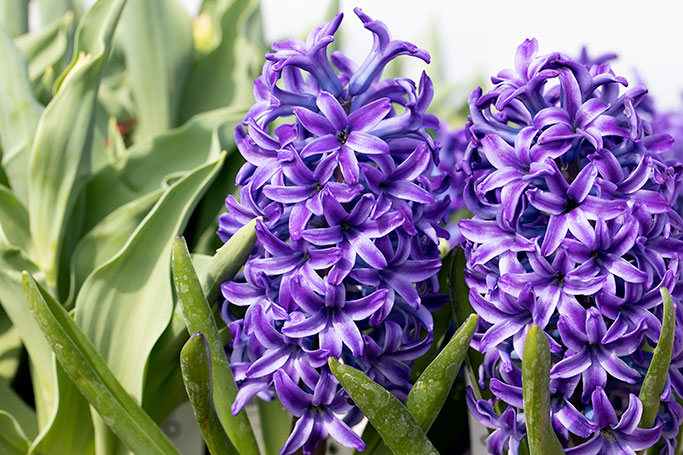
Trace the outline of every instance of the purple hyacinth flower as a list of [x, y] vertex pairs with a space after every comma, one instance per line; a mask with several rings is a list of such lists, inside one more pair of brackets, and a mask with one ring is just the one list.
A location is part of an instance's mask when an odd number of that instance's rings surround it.
[[436, 275], [441, 267], [439, 244], [448, 234], [441, 226], [449, 204], [440, 196], [445, 190], [444, 179], [436, 170], [440, 148], [425, 129], [438, 127], [438, 119], [426, 112], [433, 95], [432, 83], [423, 71], [419, 83], [403, 78], [381, 79], [384, 66], [395, 57], [408, 54], [429, 61], [428, 53], [408, 43], [390, 39], [386, 26], [358, 10], [354, 10], [376, 41], [360, 67], [340, 52], [327, 53], [344, 16], [340, 15], [313, 30], [305, 42], [291, 40], [275, 43], [254, 86], [255, 103], [235, 131], [237, 147], [246, 161], [235, 177], [240, 196], [226, 198], [227, 212], [219, 217], [219, 235], [224, 241], [256, 217], [256, 244], [241, 273], [221, 287], [224, 300], [221, 315], [234, 335], [227, 348], [239, 392], [231, 410], [236, 414], [255, 396], [265, 400], [278, 399], [298, 419], [281, 453], [290, 454], [300, 449], [307, 455], [328, 435], [351, 448], [363, 449], [364, 443], [348, 427], [363, 416], [328, 370], [326, 363], [331, 356], [358, 368], [403, 400], [410, 390], [412, 361], [428, 350], [434, 338], [431, 312], [442, 299]]
[[598, 430], [593, 437], [584, 443], [566, 450], [566, 454], [583, 455], [610, 455], [614, 454], [635, 455], [637, 451], [646, 449], [653, 446], [658, 440], [661, 434], [661, 426], [648, 429], [637, 428], [643, 411], [643, 406], [639, 399], [632, 393], [629, 397], [629, 404], [619, 420], [603, 388], [599, 387], [592, 394], [591, 399], [594, 416], [593, 420]]

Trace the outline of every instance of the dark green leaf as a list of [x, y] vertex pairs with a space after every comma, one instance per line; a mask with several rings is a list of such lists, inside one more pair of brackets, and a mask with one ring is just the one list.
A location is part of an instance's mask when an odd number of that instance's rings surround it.
[[238, 455], [238, 453], [223, 429], [213, 403], [213, 385], [210, 352], [208, 343], [204, 335], [200, 332], [191, 336], [183, 348], [180, 355], [180, 361], [185, 388], [196, 419], [208, 449], [212, 455]]
[[355, 403], [363, 412], [381, 436], [383, 440], [395, 455], [434, 455], [438, 453], [429, 440], [419, 424], [402, 403], [388, 391], [373, 381], [360, 371], [347, 365], [342, 364], [334, 358], [329, 358], [329, 364], [332, 372]]

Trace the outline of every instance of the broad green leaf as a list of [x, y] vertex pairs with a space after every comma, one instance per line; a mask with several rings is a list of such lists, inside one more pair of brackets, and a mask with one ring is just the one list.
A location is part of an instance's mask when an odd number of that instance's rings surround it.
[[0, 2], [0, 24], [7, 32], [12, 37], [16, 37], [25, 33], [28, 32], [28, 8], [29, 0], [4, 0]]
[[176, 0], [130, 0], [123, 14], [122, 27], [127, 66], [137, 107], [139, 124], [136, 129], [136, 137], [141, 138], [153, 136], [176, 126], [179, 103], [185, 81], [192, 59], [193, 46], [191, 21], [185, 8]]
[[464, 359], [468, 351], [470, 343], [478, 322], [478, 315], [470, 315], [458, 329], [443, 350], [423, 372], [413, 386], [406, 401], [406, 407], [420, 425], [423, 430], [427, 431], [438, 415], [454, 383]]
[[531, 455], [563, 455], [564, 451], [554, 432], [551, 422], [550, 399], [550, 366], [551, 362], [549, 344], [545, 333], [540, 326], [533, 324], [528, 330], [524, 345], [524, 352], [522, 364], [523, 397], [525, 414], [527, 425], [527, 438]]
[[[28, 75], [35, 89], [42, 84], [43, 78], [48, 79], [44, 82], [49, 84], [49, 91], [47, 99], [51, 98], [51, 86], [57, 74], [61, 73], [71, 56], [73, 43], [74, 23], [74, 13], [68, 12], [40, 30], [21, 36], [14, 41], [26, 57], [28, 61]], [[46, 71], [51, 72], [46, 78]]]
[[29, 231], [29, 226], [28, 213], [22, 204], [16, 197], [7, 187], [0, 185], [0, 239], [4, 239], [8, 244], [21, 249], [29, 256], [32, 252], [32, 244]]
[[265, 453], [268, 454], [274, 454], [278, 453], [285, 443], [291, 432], [291, 424], [292, 416], [282, 405], [277, 398], [269, 402], [262, 400], [258, 400], [257, 404], [259, 410], [259, 414]]
[[201, 112], [223, 106], [248, 106], [253, 104], [253, 80], [259, 73], [262, 63], [265, 48], [262, 44], [262, 35], [258, 0], [218, 0], [212, 5], [207, 7], [217, 22], [213, 24], [218, 44], [211, 52], [197, 60], [191, 70], [186, 83], [180, 110], [180, 118], [181, 122]]
[[[10, 383], [14, 377], [19, 366], [22, 344], [17, 329], [13, 326], [11, 321], [0, 305], [0, 383]], [[0, 399], [0, 409], [3, 409], [2, 404], [3, 399]]]
[[256, 220], [252, 220], [236, 232], [222, 247], [218, 249], [211, 262], [207, 268], [206, 273], [202, 278], [202, 287], [204, 294], [209, 302], [215, 302], [220, 294], [220, 287], [223, 282], [231, 280], [236, 275], [251, 253], [255, 245], [257, 239], [255, 230]]
[[28, 303], [35, 318], [54, 350], [56, 356], [65, 371], [78, 387], [83, 395], [131, 450], [140, 453], [178, 454], [179, 453], [159, 428], [137, 404], [116, 379], [105, 363], [95, 347], [61, 305], [39, 290], [38, 286], [28, 273], [24, 272], [23, 281]]
[[30, 445], [30, 442], [13, 416], [6, 412], [0, 410], [0, 453], [7, 455], [23, 455], [27, 453]]
[[[177, 237], [174, 244], [172, 265], [174, 285], [189, 333], [202, 332], [207, 339], [210, 350], [213, 367], [214, 399], [219, 418], [231, 440], [242, 455], [259, 454], [258, 447], [246, 413], [241, 413], [236, 416], [232, 415], [230, 409], [238, 392], [222, 342], [218, 333], [216, 322], [199, 280], [197, 276], [183, 237]], [[233, 244], [235, 248], [244, 250], [241, 243]], [[230, 264], [233, 268], [238, 269], [237, 264]], [[241, 258], [243, 263], [247, 256]]]
[[[170, 321], [173, 310], [172, 285], [170, 277], [170, 259], [174, 235], [182, 230], [196, 203], [222, 166], [225, 156], [221, 155], [217, 160], [199, 167], [171, 185], [138, 227], [121, 250], [111, 259], [96, 269], [85, 281], [76, 299], [76, 320], [93, 342], [125, 389], [139, 402], [142, 398], [144, 374], [150, 352]], [[98, 440], [106, 437], [99, 433]]]
[[51, 454], [58, 455], [64, 453], [90, 455], [94, 455], [93, 432], [93, 427], [90, 416], [88, 403], [58, 362], [53, 354], [52, 363], [55, 374], [55, 380], [54, 389], [57, 393], [54, 399], [54, 407], [48, 423], [42, 428], [40, 433], [31, 444], [29, 454]]
[[664, 309], [663, 314], [662, 328], [658, 342], [653, 354], [652, 359], [639, 394], [639, 398], [643, 404], [643, 414], [639, 425], [644, 428], [650, 428], [654, 423], [659, 408], [660, 398], [667, 380], [674, 345], [675, 333], [675, 308], [672, 300], [667, 288], [661, 286], [660, 291], [662, 296]]
[[31, 361], [32, 371], [31, 376], [39, 425], [42, 429], [47, 425], [53, 413], [56, 398], [55, 379], [55, 374], [53, 366], [52, 351], [26, 304], [21, 281], [21, 270], [28, 270], [38, 278], [42, 274], [22, 251], [16, 248], [0, 244], [0, 303], [16, 329], [27, 351]]
[[76, 293], [89, 274], [116, 254], [125, 244], [141, 222], [163, 193], [163, 189], [159, 189], [128, 203], [114, 211], [102, 220], [80, 240], [73, 253], [71, 266], [72, 280], [72, 293]]
[[[10, 37], [4, 31], [0, 30], [0, 59], [3, 63], [3, 68], [0, 72], [0, 95], [3, 101], [0, 105], [0, 145], [3, 152], [2, 159], [2, 165], [13, 191], [19, 200], [26, 206], [28, 201], [28, 172], [29, 154], [33, 139], [43, 108], [34, 97], [28, 74], [26, 59]], [[7, 5], [11, 3], [2, 1], [0, 4]]]
[[215, 409], [213, 401], [213, 386], [211, 360], [209, 345], [205, 336], [200, 332], [191, 336], [183, 348], [180, 355], [180, 363], [186, 391], [196, 419], [207, 447], [212, 455], [239, 455], [224, 430]]
[[38, 9], [42, 25], [53, 23], [56, 20], [64, 17], [68, 13], [73, 13], [77, 17], [82, 14], [82, 2], [79, 0], [38, 0]]
[[89, 166], [97, 91], [102, 67], [107, 57], [113, 33], [126, 0], [99, 0], [85, 14], [78, 28], [76, 40], [74, 61], [58, 83], [58, 91], [43, 113], [37, 128], [29, 163], [29, 209], [31, 233], [34, 240], [37, 264], [45, 272], [49, 285], [54, 287], [57, 282], [59, 257], [69, 217], [82, 188], [86, 183]]
[[[224, 108], [201, 115], [177, 129], [138, 143], [128, 149], [126, 155], [97, 173], [89, 182], [86, 189], [87, 201], [85, 228], [90, 229], [100, 220], [114, 209], [159, 188], [166, 176], [179, 172], [184, 172], [205, 163], [220, 151], [211, 148], [212, 140], [217, 126], [227, 122], [234, 127], [244, 116], [244, 111], [231, 108]], [[226, 137], [225, 142], [233, 139]]]
[[9, 385], [6, 381], [0, 380], [0, 412], [4, 412], [12, 418], [16, 422], [16, 426], [21, 429], [21, 433], [25, 435], [27, 440], [32, 440], [38, 434], [37, 419], [35, 411], [23, 401]]
[[381, 436], [383, 440], [395, 455], [434, 455], [438, 453], [429, 440], [419, 424], [406, 408], [396, 397], [355, 368], [342, 364], [334, 358], [329, 358], [329, 364], [333, 373], [348, 394], [365, 415]]

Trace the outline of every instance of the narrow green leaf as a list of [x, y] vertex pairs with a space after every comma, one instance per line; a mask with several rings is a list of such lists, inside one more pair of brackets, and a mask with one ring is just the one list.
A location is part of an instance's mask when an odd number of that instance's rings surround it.
[[291, 422], [292, 416], [282, 405], [277, 398], [269, 402], [262, 400], [258, 400], [257, 404], [259, 409], [259, 414], [262, 431], [262, 435], [264, 446], [265, 454], [274, 454], [278, 453], [285, 443], [291, 432]]
[[429, 440], [419, 424], [402, 403], [388, 391], [370, 379], [365, 374], [354, 368], [340, 363], [337, 359], [329, 358], [329, 365], [333, 373], [345, 390], [379, 433], [384, 441], [395, 455], [433, 455], [438, 453]]
[[23, 205], [7, 187], [0, 185], [0, 238], [4, 238], [7, 243], [20, 249], [29, 256], [32, 252], [32, 242], [30, 236], [28, 214]]
[[258, 0], [219, 0], [207, 7], [215, 21], [212, 25], [218, 44], [213, 50], [198, 60], [190, 71], [183, 95], [180, 113], [181, 122], [201, 112], [223, 106], [250, 106], [253, 102], [252, 90], [254, 78], [258, 76], [262, 63], [262, 57], [266, 50], [263, 44], [259, 6]]
[[[3, 151], [2, 164], [13, 192], [26, 207], [28, 200], [28, 172], [29, 154], [37, 126], [43, 109], [34, 96], [28, 75], [26, 59], [10, 37], [0, 28], [0, 59], [3, 63], [3, 68], [0, 72], [0, 91], [3, 101], [0, 105], [0, 145]], [[2, 4], [8, 4], [12, 2], [0, 2]]]
[[52, 347], [58, 360], [65, 371], [78, 387], [80, 391], [130, 449], [138, 453], [180, 454], [173, 445], [145, 412], [140, 408], [116, 379], [94, 346], [61, 305], [42, 293], [33, 279], [28, 273], [24, 271], [23, 282], [28, 304], [35, 318]]
[[205, 297], [200, 281], [196, 275], [192, 261], [183, 238], [178, 236], [175, 241], [173, 252], [172, 270], [175, 287], [189, 333], [202, 332], [208, 341], [213, 365], [214, 399], [220, 420], [233, 443], [242, 455], [259, 454], [258, 445], [245, 412], [241, 413], [236, 416], [232, 416], [230, 409], [238, 390], [233, 377], [223, 344], [220, 338], [213, 313]]
[[137, 107], [139, 124], [136, 128], [136, 138], [142, 138], [153, 136], [176, 126], [178, 105], [192, 58], [193, 47], [192, 40], [192, 24], [186, 9], [176, 0], [131, 0], [125, 9], [122, 20], [123, 40], [128, 70]]
[[15, 37], [28, 32], [28, 8], [29, 0], [3, 0], [0, 4], [0, 24], [7, 32], [10, 36]]
[[231, 280], [241, 268], [252, 251], [257, 240], [255, 230], [256, 218], [238, 230], [222, 247], [218, 249], [207, 269], [206, 273], [202, 278], [202, 287], [204, 294], [209, 302], [215, 302], [220, 294], [220, 287], [223, 282]]
[[551, 362], [549, 344], [544, 332], [538, 325], [533, 324], [528, 331], [524, 345], [524, 355], [522, 363], [523, 397], [525, 414], [527, 422], [527, 437], [531, 455], [563, 455], [564, 451], [553, 430], [550, 418], [550, 366]]
[[13, 416], [6, 412], [0, 410], [0, 453], [7, 455], [23, 455], [27, 453], [30, 445], [30, 442]]
[[441, 352], [425, 370], [413, 386], [406, 401], [406, 407], [424, 431], [428, 431], [434, 421], [438, 415], [454, 383], [467, 352], [478, 321], [478, 315], [470, 315], [464, 323], [460, 326], [446, 346]]
[[231, 108], [224, 108], [200, 115], [181, 127], [135, 144], [127, 150], [126, 154], [110, 165], [106, 166], [91, 178], [86, 188], [87, 198], [85, 228], [90, 229], [101, 219], [116, 208], [159, 188], [167, 176], [195, 168], [218, 156], [221, 150], [212, 148], [212, 142], [218, 126], [226, 123], [232, 128], [244, 118], [244, 111]]
[[639, 394], [639, 398], [643, 404], [643, 414], [639, 425], [644, 428], [650, 428], [654, 423], [659, 408], [660, 398], [667, 380], [674, 345], [675, 333], [675, 310], [673, 302], [667, 288], [661, 286], [660, 290], [662, 297], [664, 310], [663, 315], [662, 328], [658, 342], [653, 354], [652, 359]]
[[45, 272], [49, 284], [53, 287], [57, 284], [59, 258], [67, 224], [72, 210], [89, 173], [89, 160], [92, 140], [96, 99], [101, 70], [108, 55], [113, 33], [126, 0], [99, 0], [85, 14], [77, 32], [74, 61], [58, 83], [59, 87], [55, 96], [45, 110], [38, 125], [29, 163], [29, 209], [31, 233], [34, 240], [37, 264]]
[[180, 363], [184, 382], [188, 397], [193, 409], [194, 414], [207, 447], [212, 455], [238, 455], [238, 453], [223, 429], [213, 403], [213, 386], [211, 362], [209, 345], [205, 336], [200, 332], [191, 336], [183, 348], [180, 355]]

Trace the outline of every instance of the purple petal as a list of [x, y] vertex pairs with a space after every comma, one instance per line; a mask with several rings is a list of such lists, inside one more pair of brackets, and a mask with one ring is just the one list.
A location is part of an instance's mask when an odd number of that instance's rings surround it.
[[321, 154], [335, 151], [341, 148], [341, 145], [339, 141], [334, 135], [326, 134], [308, 142], [301, 152], [301, 157], [306, 158], [316, 154]]
[[325, 415], [323, 422], [324, 427], [335, 440], [346, 447], [353, 448], [359, 451], [365, 451], [366, 446], [360, 437], [349, 428], [349, 426], [335, 416], [328, 412]]
[[387, 143], [378, 137], [368, 133], [357, 131], [352, 131], [347, 138], [345, 145], [359, 153], [368, 154], [385, 154], [389, 153], [389, 147]]
[[306, 393], [298, 387], [284, 371], [279, 370], [274, 373], [274, 383], [276, 392], [281, 403], [291, 414], [298, 417], [302, 416], [304, 412], [310, 404], [312, 396]]
[[289, 437], [278, 454], [283, 455], [289, 455], [293, 453], [298, 449], [302, 447], [309, 438], [312, 432], [314, 424], [315, 423], [312, 417], [307, 414], [298, 419]]
[[334, 96], [327, 92], [321, 91], [316, 100], [316, 103], [318, 107], [337, 132], [342, 131], [348, 127], [348, 121], [347, 116], [343, 108]]
[[594, 416], [593, 420], [600, 429], [617, 424], [617, 417], [614, 409], [602, 387], [597, 387], [592, 394], [591, 400], [593, 408]]
[[364, 106], [350, 114], [348, 118], [351, 131], [368, 131], [372, 129], [383, 119], [384, 119], [391, 110], [391, 102], [389, 98], [381, 98]]
[[317, 136], [336, 135], [336, 131], [329, 121], [325, 117], [302, 108], [294, 108], [293, 111], [300, 123], [309, 131]]

